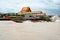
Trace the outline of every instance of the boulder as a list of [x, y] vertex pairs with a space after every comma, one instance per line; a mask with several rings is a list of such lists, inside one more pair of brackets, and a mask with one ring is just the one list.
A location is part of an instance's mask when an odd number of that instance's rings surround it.
[[30, 7], [23, 7], [21, 11], [22, 12], [31, 12], [31, 11]]

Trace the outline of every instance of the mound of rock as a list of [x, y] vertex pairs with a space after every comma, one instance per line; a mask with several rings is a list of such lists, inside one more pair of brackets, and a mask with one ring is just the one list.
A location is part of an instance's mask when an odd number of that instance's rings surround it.
[[31, 12], [31, 11], [30, 7], [23, 7], [21, 11], [22, 12]]

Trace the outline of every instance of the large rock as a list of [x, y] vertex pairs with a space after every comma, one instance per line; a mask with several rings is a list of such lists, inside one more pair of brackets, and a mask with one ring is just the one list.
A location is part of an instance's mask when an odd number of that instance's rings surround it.
[[36, 11], [32, 12], [30, 8], [31, 7], [23, 7], [19, 13], [18, 11], [18, 15], [23, 14], [37, 14], [44, 15], [44, 13], [40, 11]]
[[31, 12], [30, 7], [23, 7], [21, 11], [22, 12]]

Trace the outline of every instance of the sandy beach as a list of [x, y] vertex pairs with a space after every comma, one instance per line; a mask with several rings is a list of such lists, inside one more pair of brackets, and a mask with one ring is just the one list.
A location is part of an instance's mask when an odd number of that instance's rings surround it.
[[35, 22], [37, 23], [29, 22], [18, 23], [11, 21], [0, 21], [0, 40], [60, 40], [60, 22]]

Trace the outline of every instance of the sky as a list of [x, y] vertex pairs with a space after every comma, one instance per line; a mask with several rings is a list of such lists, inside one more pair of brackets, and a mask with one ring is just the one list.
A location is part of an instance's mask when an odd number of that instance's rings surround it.
[[0, 12], [3, 13], [14, 13], [12, 12], [16, 13], [19, 12], [22, 8], [23, 7], [28, 7], [29, 6], [30, 7], [32, 11], [41, 11], [47, 14], [56, 14], [60, 15], [60, 0], [0, 0]]

